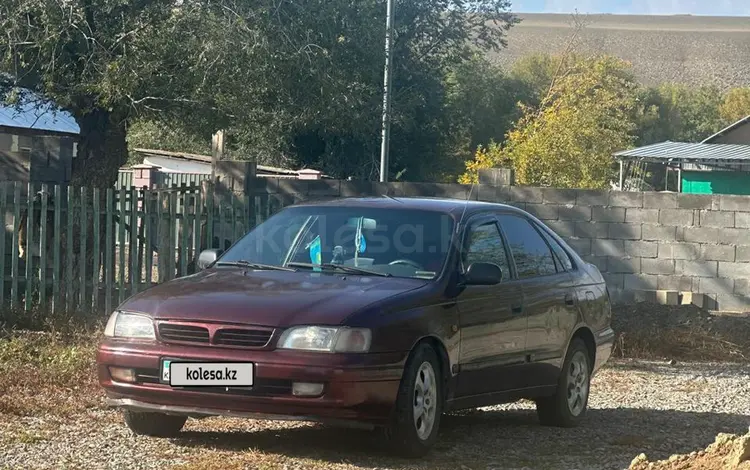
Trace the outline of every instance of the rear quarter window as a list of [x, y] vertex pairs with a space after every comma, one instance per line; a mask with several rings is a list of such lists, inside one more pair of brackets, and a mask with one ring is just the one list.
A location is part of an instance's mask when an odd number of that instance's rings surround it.
[[554, 253], [557, 260], [561, 265], [565, 271], [571, 271], [574, 266], [572, 261], [569, 255], [565, 249], [550, 235], [548, 231], [541, 227], [539, 227], [539, 230], [542, 234]]

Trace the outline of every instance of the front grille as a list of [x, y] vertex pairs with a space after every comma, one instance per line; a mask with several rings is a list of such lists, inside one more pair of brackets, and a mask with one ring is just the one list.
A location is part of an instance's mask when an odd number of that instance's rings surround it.
[[188, 325], [163, 323], [158, 325], [159, 334], [163, 340], [168, 341], [190, 342], [199, 343], [209, 343], [209, 332], [207, 328], [203, 327]]
[[220, 345], [241, 347], [260, 348], [268, 344], [274, 330], [250, 329], [220, 329], [214, 334], [213, 344]]

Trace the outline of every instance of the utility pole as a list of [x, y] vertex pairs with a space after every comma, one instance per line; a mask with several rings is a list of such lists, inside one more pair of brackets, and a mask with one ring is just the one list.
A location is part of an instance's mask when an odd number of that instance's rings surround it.
[[387, 15], [385, 45], [385, 53], [386, 57], [384, 73], [384, 92], [383, 103], [382, 126], [381, 154], [380, 171], [380, 182], [388, 182], [390, 126], [392, 77], [393, 59], [393, 28], [395, 8], [394, 5], [394, 0], [387, 0]]

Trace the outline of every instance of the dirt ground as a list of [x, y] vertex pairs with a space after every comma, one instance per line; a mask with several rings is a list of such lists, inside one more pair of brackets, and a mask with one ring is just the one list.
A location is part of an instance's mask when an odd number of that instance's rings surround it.
[[745, 470], [750, 469], [750, 433], [743, 436], [727, 434], [719, 434], [714, 442], [704, 450], [684, 455], [673, 455], [669, 459], [655, 462], [649, 462], [645, 454], [640, 454], [631, 464], [629, 470], [724, 470]]
[[750, 361], [750, 316], [706, 311], [693, 305], [677, 306], [642, 304], [614, 306], [613, 311], [612, 326], [618, 335], [614, 351], [615, 357], [678, 360], [737, 362]]

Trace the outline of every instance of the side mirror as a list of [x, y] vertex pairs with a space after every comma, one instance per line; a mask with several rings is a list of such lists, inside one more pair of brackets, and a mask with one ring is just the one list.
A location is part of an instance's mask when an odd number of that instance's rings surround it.
[[476, 262], [471, 264], [467, 269], [465, 276], [465, 284], [470, 285], [495, 285], [499, 283], [503, 280], [503, 273], [501, 268], [495, 264], [491, 263]]
[[207, 268], [216, 261], [221, 254], [223, 250], [215, 249], [208, 249], [201, 252], [197, 262], [197, 266], [198, 270], [203, 270]]

